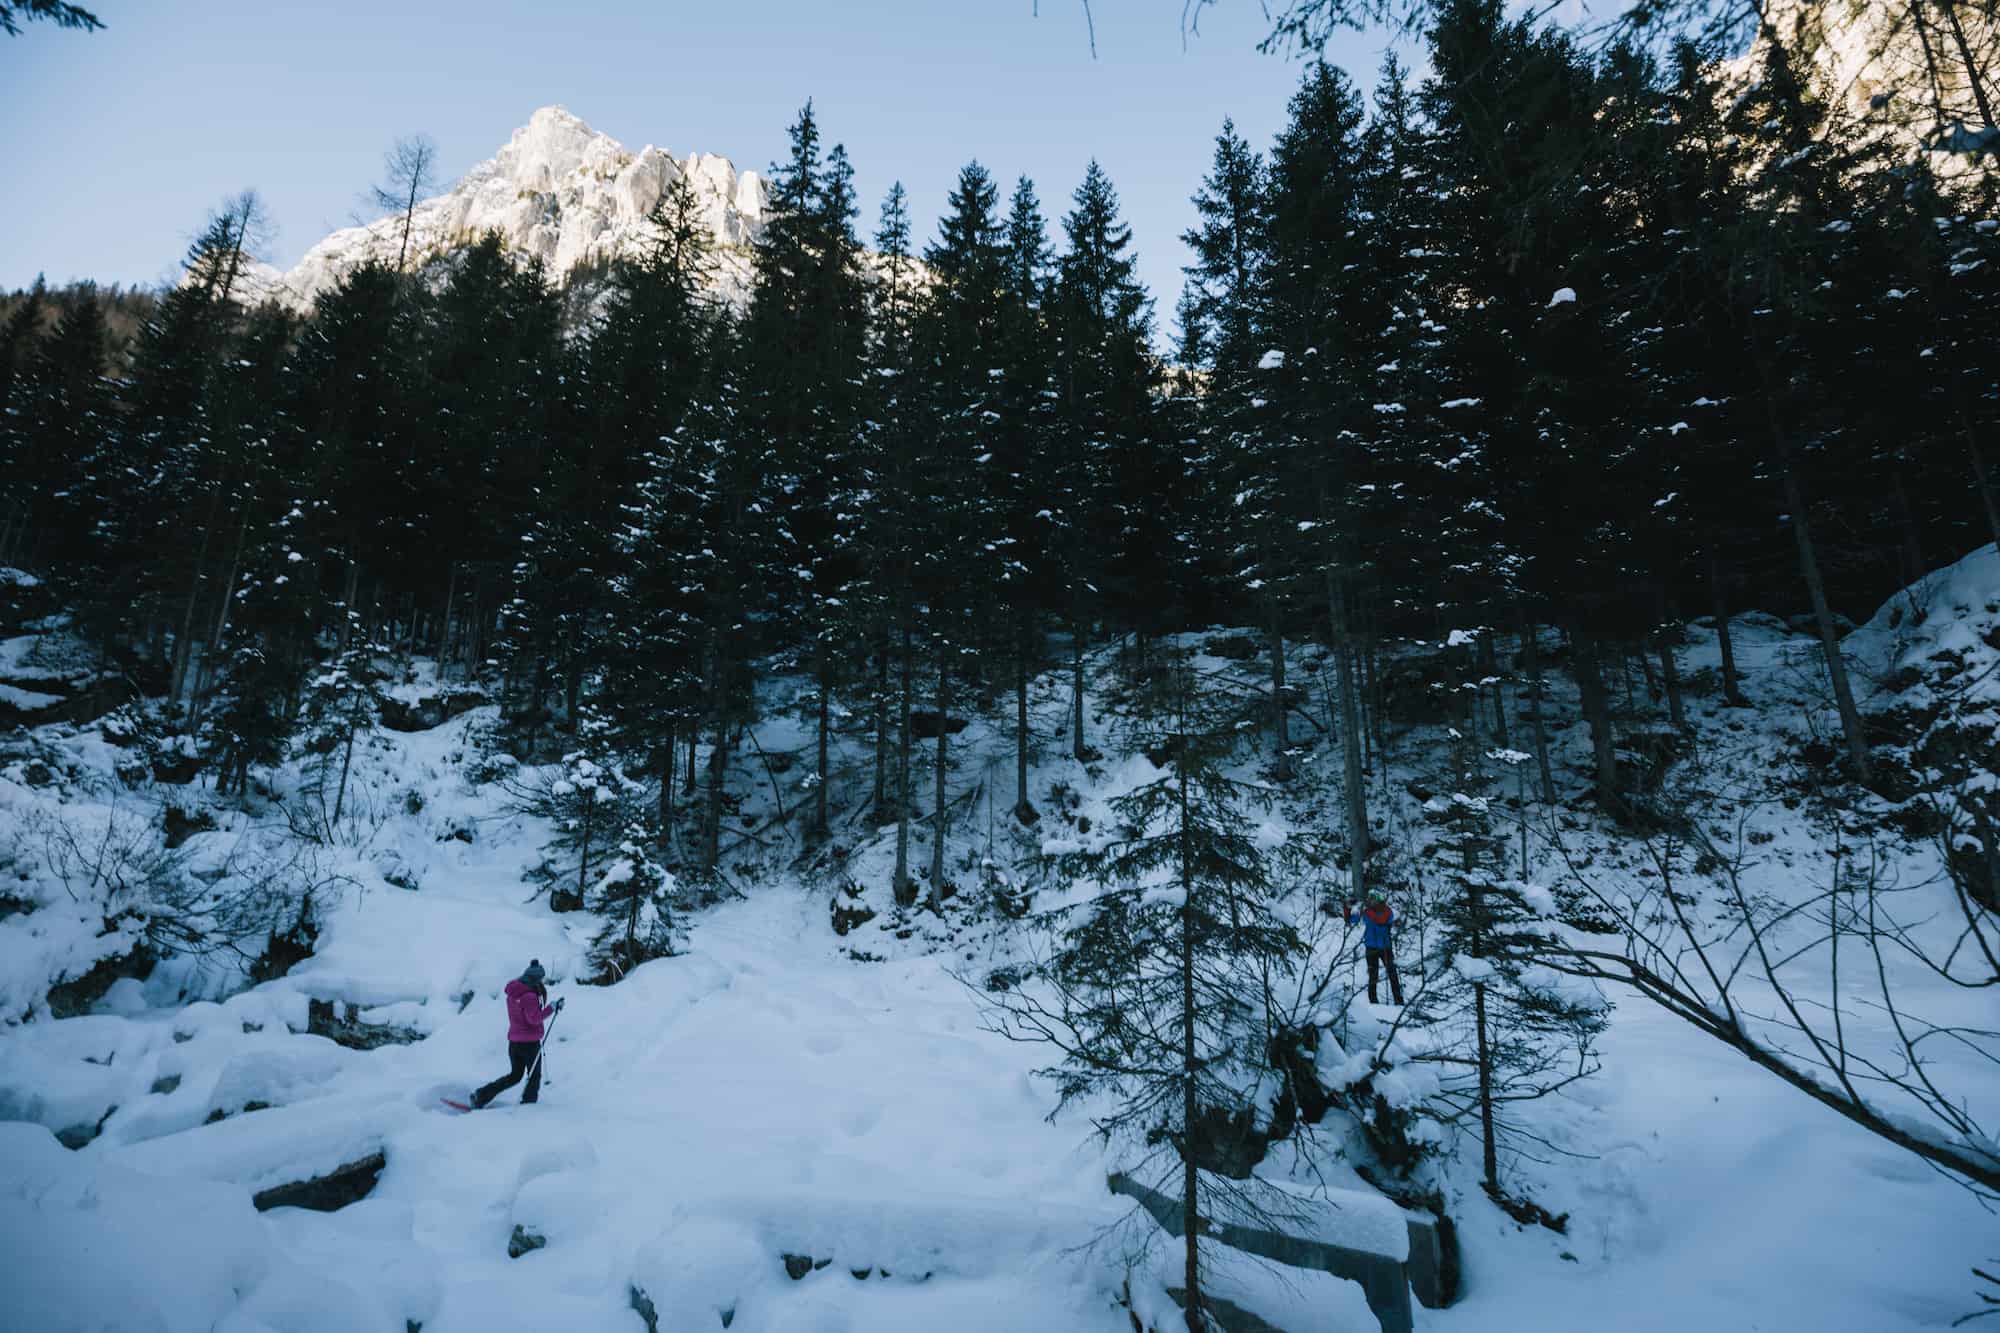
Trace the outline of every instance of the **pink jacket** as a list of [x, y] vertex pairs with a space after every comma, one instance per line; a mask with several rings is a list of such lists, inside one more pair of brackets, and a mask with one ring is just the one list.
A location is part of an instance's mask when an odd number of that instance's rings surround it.
[[540, 1043], [544, 1037], [544, 1021], [553, 1011], [553, 1007], [545, 1007], [534, 989], [518, 978], [509, 982], [504, 989], [509, 1020], [508, 1037], [509, 1042], [529, 1042]]

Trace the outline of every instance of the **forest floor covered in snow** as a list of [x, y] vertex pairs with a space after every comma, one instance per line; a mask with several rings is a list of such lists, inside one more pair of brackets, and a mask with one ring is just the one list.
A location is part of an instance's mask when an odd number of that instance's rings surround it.
[[[1063, 753], [1064, 673], [1035, 683], [1037, 831], [1012, 827], [1010, 740], [998, 713], [954, 735], [956, 816], [946, 864], [958, 890], [942, 914], [894, 907], [888, 842], [853, 816], [873, 758], [858, 718], [843, 739], [833, 851], [803, 855], [790, 820], [806, 795], [748, 754], [731, 785], [742, 796], [732, 895], [690, 916], [685, 950], [604, 987], [581, 985], [590, 917], [554, 913], [524, 878], [549, 835], [545, 821], [517, 813], [481, 749], [490, 708], [418, 732], [376, 732], [361, 749], [362, 833], [327, 850], [314, 955], [255, 987], [227, 967], [171, 961], [111, 985], [86, 1013], [57, 1018], [39, 997], [118, 944], [56, 878], [31, 876], [59, 820], [79, 821], [104, 846], [169, 802], [214, 823], [182, 844], [215, 884], [246, 874], [252, 846], [284, 846], [278, 808], [118, 775], [129, 755], [103, 723], [35, 727], [0, 766], [0, 823], [14, 887], [0, 931], [0, 1242], [12, 1266], [0, 1327], [302, 1333], [500, 1330], [1129, 1330], [1176, 1272], [1173, 1246], [1104, 1183], [1129, 1150], [1097, 1142], [1086, 1114], [1051, 1118], [1050, 1051], [995, 1035], [985, 985], [993, 970], [1036, 950], [1035, 928], [992, 910], [991, 884], [1025, 885], [1029, 857], [1153, 771], [1145, 757], [1120, 755], [1109, 655], [1093, 664], [1092, 737], [1109, 757], [1086, 766]], [[1478, 1189], [1477, 1139], [1457, 1139], [1430, 1176], [1455, 1224], [1462, 1276], [1453, 1306], [1415, 1311], [1419, 1330], [1810, 1330], [1862, 1333], [1944, 1328], [1977, 1305], [1969, 1270], [2000, 1255], [2000, 1226], [1970, 1193], [1642, 999], [1615, 992], [1599, 1073], [1536, 1105], [1506, 1171], [1567, 1230], [1518, 1223]], [[1761, 893], [1807, 892], [1822, 869], [1811, 801], [1785, 801], [1826, 717], [1815, 643], [1768, 616], [1734, 622], [1750, 709], [1721, 706], [1713, 627], [1695, 626], [1680, 650], [1714, 818], [1756, 854], [1745, 870]], [[1559, 671], [1550, 671], [1560, 801], [1527, 826], [1530, 879], [1644, 874], [1642, 849], [1587, 808], [1589, 742]], [[1212, 1245], [1221, 1293], [1287, 1333], [1356, 1333], [1376, 1327], [1358, 1286], [1324, 1274], [1227, 1259]], [[441, 1103], [505, 1071], [503, 985], [533, 957], [568, 1004], [553, 1026], [541, 1103], [456, 1115]], [[2000, 563], [1990, 548], [1910, 594], [1932, 605], [1923, 646], [1991, 656]], [[1381, 833], [1405, 846], [1412, 896], [1424, 893], [1416, 794], [1436, 760], [1436, 737], [1411, 727], [1370, 779]], [[1335, 823], [1338, 760], [1321, 726], [1300, 724], [1304, 770], [1262, 818], [1272, 837], [1319, 836]], [[260, 1193], [358, 1163], [380, 1171], [366, 1197], [332, 1212], [252, 1203]], [[1931, 842], [1885, 835], [1888, 809], [1828, 816], [1880, 837], [1907, 892], [1943, 894]], [[1889, 608], [1848, 643], [1875, 680], [1892, 681], [1911, 632]], [[1987, 1023], [1983, 999], [1910, 969], [1898, 992], [1935, 1014]], [[1338, 1190], [1365, 1190], [1339, 1132], [1323, 1136], [1313, 1176]], [[804, 758], [811, 736], [774, 696], [759, 748]], [[310, 1030], [352, 1010], [351, 1020], [409, 1037], [358, 1050]], [[1354, 1000], [1349, 1023], [1370, 1031], [1393, 1014]], [[1306, 1179], [1299, 1157], [1275, 1151], [1264, 1170]], [[1209, 656], [1205, 669], [1255, 676], [1259, 664]], [[1990, 1072], [1968, 1064], [1969, 1085], [2000, 1106]], [[1421, 985], [1415, 938], [1404, 939], [1406, 984]], [[857, 914], [845, 935], [829, 926], [835, 905]], [[1313, 653], [1300, 652], [1293, 678], [1312, 681]], [[1884, 1021], [1858, 1004], [1859, 1029]]]

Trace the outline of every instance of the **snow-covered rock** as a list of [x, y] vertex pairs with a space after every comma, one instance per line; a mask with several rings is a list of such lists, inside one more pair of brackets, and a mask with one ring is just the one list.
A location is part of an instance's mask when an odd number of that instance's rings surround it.
[[[694, 187], [715, 244], [717, 288], [733, 301], [747, 293], [748, 247], [762, 225], [766, 185], [756, 171], [738, 171], [726, 157], [696, 152], [681, 158], [650, 144], [635, 153], [557, 105], [539, 109], [492, 158], [474, 167], [446, 194], [418, 203], [411, 218], [410, 263], [467, 243], [496, 230], [516, 257], [541, 260], [558, 281], [580, 266], [636, 253], [646, 243], [646, 217], [671, 184], [685, 176]], [[253, 287], [287, 304], [307, 308], [317, 294], [369, 259], [395, 265], [402, 246], [402, 216], [394, 215], [366, 225], [339, 230], [319, 241], [288, 273], [260, 265], [250, 273]]]

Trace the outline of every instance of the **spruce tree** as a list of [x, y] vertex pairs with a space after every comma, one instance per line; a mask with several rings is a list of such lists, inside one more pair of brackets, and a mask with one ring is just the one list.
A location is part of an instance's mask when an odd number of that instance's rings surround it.
[[594, 970], [593, 979], [601, 984], [612, 984], [643, 963], [677, 954], [683, 928], [676, 915], [680, 910], [678, 879], [655, 859], [649, 849], [657, 844], [657, 837], [641, 823], [628, 827], [587, 898], [589, 910], [607, 919], [593, 937], [587, 954]]
[[375, 643], [358, 630], [348, 638], [348, 646], [336, 654], [309, 679], [305, 692], [303, 718], [307, 751], [321, 757], [315, 786], [322, 840], [330, 841], [340, 836], [353, 773], [353, 756], [358, 741], [379, 723], [384, 695], [386, 646]]
[[1250, 461], [1265, 513], [1258, 558], [1270, 581], [1310, 576], [1315, 585], [1299, 589], [1324, 604], [1331, 633], [1343, 768], [1347, 858], [1357, 896], [1364, 884], [1370, 841], [1364, 781], [1359, 605], [1370, 569], [1358, 519], [1372, 480], [1365, 446], [1381, 418], [1406, 416], [1409, 404], [1368, 391], [1376, 375], [1398, 372], [1377, 356], [1376, 329], [1362, 312], [1345, 311], [1343, 301], [1364, 258], [1362, 105], [1345, 76], [1319, 63], [1308, 71], [1290, 105], [1290, 120], [1272, 150], [1270, 169], [1270, 301], [1266, 313], [1269, 348], [1282, 354], [1265, 378], [1275, 418], [1262, 457]]
[[911, 587], [932, 686], [929, 693], [935, 724], [929, 901], [936, 909], [945, 890], [945, 850], [949, 825], [949, 743], [955, 678], [975, 671], [989, 630], [984, 613], [1005, 570], [997, 516], [991, 504], [995, 464], [990, 435], [999, 418], [1001, 340], [1006, 251], [996, 185], [976, 161], [962, 169], [935, 242], [925, 250], [924, 263], [931, 279], [919, 304], [915, 334], [929, 444], [914, 457], [911, 547]]
[[917, 469], [925, 438], [922, 392], [917, 380], [918, 271], [911, 250], [911, 233], [905, 194], [899, 182], [884, 199], [874, 240], [879, 262], [870, 292], [871, 328], [866, 374], [864, 427], [857, 481], [868, 502], [859, 507], [860, 543], [868, 576], [866, 591], [877, 669], [874, 689], [875, 771], [875, 819], [880, 824], [893, 815], [896, 826], [892, 891], [897, 904], [909, 907], [917, 898], [910, 869], [911, 729], [917, 623], [915, 576], [920, 528]]
[[[565, 753], [551, 774], [525, 795], [526, 811], [548, 819], [553, 827], [539, 863], [530, 869], [528, 877], [547, 890], [551, 909], [558, 912], [582, 911], [622, 856], [621, 845], [632, 840], [644, 790], [623, 773], [612, 746], [614, 728], [602, 714], [586, 706], [575, 727], [575, 748]], [[632, 889], [640, 879], [622, 879], [614, 888]], [[641, 843], [653, 840], [640, 830]]]
[[1085, 659], [1095, 619], [1113, 603], [1144, 619], [1132, 594], [1135, 574], [1157, 555], [1161, 544], [1148, 512], [1161, 482], [1152, 453], [1157, 365], [1150, 348], [1151, 302], [1137, 279], [1130, 227], [1122, 220], [1115, 188], [1093, 159], [1063, 221], [1067, 246], [1058, 261], [1053, 313], [1056, 350], [1056, 460], [1047, 483], [1055, 530], [1050, 534], [1052, 560], [1060, 572], [1071, 659], [1070, 751], [1081, 763], [1097, 758], [1085, 728]]
[[1185, 1311], [1190, 1333], [1206, 1330], [1201, 1237], [1226, 1185], [1204, 1169], [1215, 1136], [1255, 1115], [1251, 1102], [1266, 1059], [1268, 983], [1275, 985], [1296, 966], [1299, 940], [1274, 910], [1271, 860], [1255, 838], [1247, 812], [1270, 801], [1268, 790], [1230, 776], [1241, 700], [1209, 691], [1185, 647], [1168, 648], [1141, 699], [1133, 740], [1156, 756], [1156, 776], [1112, 801], [1116, 822], [1082, 850], [1060, 854], [1046, 867], [1057, 884], [1095, 889], [1087, 903], [1061, 912], [1056, 952], [998, 1006], [1003, 1030], [1018, 1038], [1052, 1042], [1063, 1058], [1045, 1073], [1058, 1084], [1059, 1108], [1088, 1101], [1103, 1138], [1140, 1152], [1137, 1174], [1152, 1174], [1180, 1203]]
[[1298, 472], [1288, 468], [1283, 426], [1269, 407], [1264, 373], [1282, 366], [1285, 351], [1260, 345], [1272, 331], [1265, 304], [1270, 294], [1269, 196], [1264, 162], [1226, 119], [1216, 143], [1210, 170], [1193, 199], [1200, 222], [1181, 237], [1194, 253], [1181, 318], [1185, 350], [1204, 376], [1199, 402], [1200, 467], [1213, 481], [1213, 493], [1228, 497], [1226, 530], [1218, 556], [1243, 589], [1264, 633], [1271, 666], [1270, 709], [1274, 776], [1281, 782], [1291, 778], [1285, 677], [1286, 629], [1296, 578], [1289, 559], [1300, 519]]
[[1432, 1104], [1447, 1123], [1477, 1122], [1484, 1187], [1499, 1203], [1513, 1203], [1500, 1182], [1499, 1151], [1505, 1136], [1520, 1132], [1512, 1108], [1558, 1091], [1596, 1072], [1595, 1039], [1604, 1028], [1608, 1006], [1594, 988], [1565, 976], [1540, 961], [1561, 952], [1536, 904], [1552, 901], [1506, 871], [1506, 833], [1496, 809], [1494, 766], [1517, 755], [1480, 746], [1476, 719], [1481, 671], [1474, 632], [1454, 630], [1449, 639], [1448, 767], [1440, 791], [1423, 809], [1435, 833], [1435, 854], [1447, 887], [1421, 990], [1411, 998], [1411, 1013], [1452, 1050]]
[[[91, 512], [86, 506], [85, 465], [115, 428], [112, 385], [106, 375], [108, 337], [101, 304], [93, 287], [68, 294], [52, 331], [34, 350], [15, 380], [14, 401], [2, 427], [8, 440], [8, 474], [13, 480], [0, 545], [0, 558], [33, 562], [76, 581], [75, 586], [103, 576], [103, 569], [90, 564], [97, 552], [89, 537]], [[22, 311], [39, 309], [33, 296]]]
[[822, 154], [820, 128], [808, 102], [790, 128], [790, 154], [773, 168], [763, 232], [754, 249], [754, 286], [743, 326], [746, 366], [743, 424], [771, 440], [785, 503], [775, 536], [785, 547], [779, 562], [799, 580], [798, 596], [781, 599], [807, 647], [814, 683], [816, 762], [808, 835], [821, 838], [827, 834], [833, 694], [846, 645], [856, 631], [841, 593], [854, 571], [847, 489], [860, 426], [856, 413], [866, 335], [866, 291], [861, 271], [851, 164], [840, 144]]
[[1032, 182], [1022, 176], [1011, 194], [1005, 228], [997, 350], [997, 390], [990, 409], [998, 415], [989, 432], [988, 492], [994, 517], [998, 589], [1006, 626], [1000, 657], [1011, 674], [1015, 703], [1015, 817], [1026, 825], [1038, 818], [1028, 787], [1031, 740], [1028, 683], [1045, 658], [1043, 627], [1050, 613], [1060, 607], [1049, 557], [1054, 516], [1045, 487], [1056, 466], [1051, 452], [1055, 415], [1052, 408], [1049, 299], [1051, 261], [1045, 223]]
[[624, 747], [651, 754], [659, 786], [654, 827], [663, 844], [671, 841], [677, 746], [693, 739], [701, 719], [701, 637], [684, 584], [693, 531], [683, 518], [700, 504], [688, 428], [710, 386], [716, 317], [704, 291], [712, 260], [692, 188], [680, 177], [655, 209], [653, 242], [642, 262], [616, 268], [610, 310], [594, 333], [588, 354], [599, 389], [599, 427], [623, 434], [644, 471], [623, 502], [607, 584], [603, 701]]

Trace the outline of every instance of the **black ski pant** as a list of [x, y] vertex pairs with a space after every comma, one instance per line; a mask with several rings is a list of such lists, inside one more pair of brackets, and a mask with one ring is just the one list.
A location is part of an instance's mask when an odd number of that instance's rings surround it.
[[532, 1065], [534, 1069], [520, 1100], [526, 1105], [537, 1102], [542, 1075], [542, 1062], [536, 1059], [542, 1044], [535, 1042], [510, 1041], [508, 1045], [511, 1068], [508, 1074], [485, 1085], [473, 1094], [474, 1107], [484, 1107], [500, 1093], [520, 1082]]
[[1367, 948], [1365, 952], [1368, 978], [1368, 992], [1371, 1005], [1378, 1003], [1378, 976], [1381, 969], [1386, 968], [1394, 1004], [1402, 1005], [1403, 999], [1399, 978], [1392, 952], [1387, 948]]

